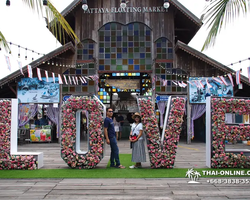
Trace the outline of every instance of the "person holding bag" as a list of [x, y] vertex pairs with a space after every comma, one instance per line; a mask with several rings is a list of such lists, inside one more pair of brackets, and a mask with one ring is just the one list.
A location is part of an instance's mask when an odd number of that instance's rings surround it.
[[132, 120], [133, 118], [135, 122], [132, 125], [129, 139], [132, 144], [132, 157], [131, 161], [136, 163], [136, 164], [129, 167], [129, 168], [133, 169], [134, 168], [140, 168], [141, 166], [141, 162], [146, 162], [146, 157], [144, 141], [143, 134], [143, 126], [142, 126], [140, 114], [137, 112], [132, 116]]

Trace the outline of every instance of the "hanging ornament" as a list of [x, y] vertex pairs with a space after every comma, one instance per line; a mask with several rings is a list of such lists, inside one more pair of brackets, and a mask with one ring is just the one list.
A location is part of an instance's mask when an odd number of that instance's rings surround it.
[[20, 58], [20, 45], [18, 45], [18, 58]]
[[25, 60], [27, 60], [27, 48], [25, 48]]

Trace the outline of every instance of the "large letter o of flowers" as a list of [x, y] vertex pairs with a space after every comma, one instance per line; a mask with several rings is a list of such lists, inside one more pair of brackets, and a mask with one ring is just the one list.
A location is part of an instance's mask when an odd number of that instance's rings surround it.
[[[102, 132], [103, 122], [102, 114], [103, 110], [100, 104], [96, 99], [89, 97], [82, 97], [84, 96], [77, 97], [73, 96], [67, 100], [62, 106], [62, 117], [61, 138], [62, 136], [61, 143], [61, 156], [63, 160], [67, 163], [69, 167], [74, 168], [82, 169], [86, 168], [90, 169], [95, 167], [101, 160], [103, 156], [103, 144], [104, 136]], [[76, 152], [76, 110], [85, 110], [89, 112], [89, 125], [88, 129], [89, 135], [89, 141], [90, 149], [85, 155], [81, 155]]]
[[0, 152], [0, 170], [7, 169], [7, 170], [14, 169], [21, 169], [23, 170], [28, 169], [30, 170], [37, 169], [37, 161], [35, 156], [28, 155], [12, 156], [11, 157], [10, 151], [10, 147], [11, 127], [11, 100], [0, 100]]
[[225, 113], [237, 113], [241, 115], [250, 115], [250, 100], [239, 99], [211, 98], [212, 117], [211, 115], [212, 123], [212, 151], [211, 168], [250, 168], [250, 156], [247, 156], [242, 153], [238, 154], [230, 153], [225, 153], [225, 140], [231, 141], [242, 140], [250, 139], [250, 125], [244, 126], [244, 124], [234, 125], [229, 125], [225, 123]]
[[178, 143], [183, 121], [184, 110], [185, 104], [185, 98], [172, 98], [171, 106], [167, 125], [166, 129], [163, 143], [163, 147], [161, 147], [160, 135], [157, 120], [155, 116], [154, 111], [153, 104], [151, 100], [143, 98], [139, 98], [139, 108], [141, 112], [143, 128], [147, 139], [147, 144], [149, 155], [150, 160], [151, 168], [173, 168], [176, 154], [177, 144]]

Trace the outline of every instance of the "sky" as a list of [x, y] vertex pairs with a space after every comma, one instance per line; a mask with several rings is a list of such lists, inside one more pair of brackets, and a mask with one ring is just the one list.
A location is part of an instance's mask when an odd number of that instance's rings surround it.
[[[40, 56], [37, 53], [47, 54], [60, 46], [52, 34], [47, 30], [44, 18], [35, 13], [25, 6], [22, 0], [11, 0], [11, 6], [8, 7], [5, 5], [6, 1], [2, 0], [0, 3], [0, 30], [4, 35], [7, 41], [20, 46], [21, 47], [30, 49], [31, 51], [27, 51], [27, 60], [24, 59], [26, 54], [25, 49], [20, 48], [20, 58], [18, 58], [18, 47], [14, 45], [11, 45], [11, 55], [2, 49], [0, 52], [0, 66], [1, 68], [0, 79], [13, 72], [19, 69], [18, 67], [17, 60], [22, 62], [23, 67], [32, 61], [32, 57], [37, 60]], [[242, 67], [243, 74], [247, 76], [246, 68], [250, 65], [250, 60], [242, 61], [250, 58], [250, 53], [249, 49], [250, 45], [250, 25], [249, 27], [250, 19], [249, 13], [247, 16], [241, 17], [229, 24], [222, 30], [217, 38], [215, 46], [203, 51], [203, 53], [215, 60], [237, 71]], [[199, 18], [202, 14], [206, 4], [206, 0], [179, 0], [183, 5]], [[207, 28], [203, 24], [203, 26], [188, 45], [200, 51], [205, 40], [208, 32]], [[52, 4], [61, 12], [66, 7], [74, 0], [51, 0]], [[11, 64], [11, 72], [8, 68], [5, 59], [5, 55], [9, 56]], [[32, 50], [36, 53], [32, 54]], [[229, 64], [234, 63], [233, 66]]]

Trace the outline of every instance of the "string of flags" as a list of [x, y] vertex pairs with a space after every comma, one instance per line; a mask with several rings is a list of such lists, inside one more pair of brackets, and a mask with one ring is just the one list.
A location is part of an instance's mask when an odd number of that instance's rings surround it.
[[[52, 77], [54, 83], [56, 83], [56, 76], [57, 74], [58, 81], [59, 84], [74, 85], [79, 85], [79, 83], [84, 84], [88, 83], [87, 82], [87, 80], [91, 80], [95, 81], [96, 85], [96, 89], [98, 92], [99, 88], [98, 84], [99, 82], [99, 77], [98, 75], [86, 76], [76, 76], [64, 75], [53, 73], [55, 72], [49, 72], [49, 71], [38, 68], [36, 68], [37, 72], [37, 78], [41, 81], [43, 81], [42, 77], [41, 70], [44, 71], [45, 79], [46, 77], [46, 82], [49, 82], [49, 73], [51, 73]], [[28, 76], [29, 78], [33, 78], [32, 67], [29, 65], [27, 65]]]
[[[79, 79], [82, 84], [86, 84], [88, 80], [92, 80], [96, 82], [97, 87], [98, 87], [99, 77], [98, 75], [88, 76], [90, 77], [84, 76], [75, 76], [63, 75], [57, 74], [59, 84], [74, 85], [79, 85]], [[153, 90], [155, 90], [155, 84], [156, 80], [161, 82], [163, 86], [167, 86], [168, 81], [170, 81], [177, 86], [184, 88], [186, 88], [188, 83], [189, 84], [198, 88], [204, 88], [204, 84], [202, 82], [203, 77], [199, 80], [194, 80], [186, 81], [186, 83], [183, 81], [166, 80], [161, 78], [157, 76], [154, 76], [152, 80], [153, 86]], [[223, 76], [218, 76], [220, 77], [212, 77], [212, 79], [221, 84], [228, 86], [227, 82]], [[241, 75], [240, 77], [241, 70], [237, 70], [239, 71], [236, 71], [236, 83], [237, 85], [241, 84]], [[29, 78], [33, 78], [32, 67], [29, 65], [27, 65], [27, 69], [28, 75]], [[40, 68], [36, 68], [37, 70], [37, 76], [40, 81], [42, 81], [41, 69]], [[232, 86], [234, 86], [234, 84], [232, 74], [227, 74]], [[49, 82], [48, 80], [49, 75], [47, 70], [42, 69], [45, 73], [46, 81]], [[205, 78], [205, 82], [206, 82], [208, 88], [212, 88], [211, 83], [210, 85], [207, 78]], [[18, 63], [20, 70], [21, 74], [24, 75], [23, 71], [22, 70], [22, 66], [20, 62]], [[9, 69], [10, 68], [11, 68], [9, 60], [7, 56], [6, 57], [6, 61]], [[247, 68], [248, 72], [248, 77], [250, 83], [250, 67]], [[55, 84], [55, 73], [51, 72], [54, 82]]]
[[[212, 86], [209, 82], [208, 78], [199, 78], [199, 80], [192, 80], [186, 81], [186, 83], [183, 81], [166, 80], [161, 78], [157, 76], [154, 76], [152, 80], [152, 86], [154, 91], [155, 89], [155, 83], [156, 81], [160, 81], [162, 84], [162, 86], [166, 86], [168, 82], [169, 81], [173, 83], [175, 85], [183, 88], [187, 87], [187, 84], [189, 84], [196, 87], [201, 89], [205, 87], [204, 82], [204, 80], [208, 88], [212, 88]], [[224, 76], [221, 76], [217, 77], [212, 77], [212, 79], [222, 85], [229, 86], [229, 84], [226, 80]], [[237, 70], [239, 71], [236, 71], [236, 80], [235, 80], [237, 85], [241, 84], [241, 70]], [[229, 79], [232, 86], [234, 87], [234, 83], [232, 74], [228, 72], [227, 76]], [[250, 83], [250, 67], [247, 68], [248, 72], [248, 77]]]
[[[99, 80], [99, 76], [98, 75], [88, 76], [75, 76], [65, 75], [57, 74], [53, 72], [50, 72], [52, 76], [54, 84], [55, 82], [56, 84], [55, 78], [56, 80], [56, 74], [58, 79], [59, 84], [75, 85], [79, 85], [79, 82], [83, 83], [81, 84], [86, 84], [87, 82], [87, 80], [92, 80], [94, 81]], [[40, 81], [43, 81], [42, 78], [41, 70], [44, 71], [45, 76], [46, 80], [46, 82], [49, 82], [49, 71], [38, 68], [36, 68], [37, 72], [37, 76]], [[29, 78], [33, 78], [32, 69], [33, 68], [29, 65], [27, 65], [28, 75]], [[62, 78], [63, 76], [63, 80]]]
[[[10, 59], [10, 56], [6, 55], [4, 55], [4, 58], [6, 62], [8, 70], [11, 72], [13, 65], [15, 69], [16, 67], [16, 62], [18, 66], [18, 67], [20, 70], [22, 75], [24, 75], [22, 69], [23, 65], [22, 67], [22, 62], [18, 60], [15, 60], [14, 64], [13, 62], [14, 61]], [[92, 62], [77, 64], [72, 65], [66, 64], [62, 64], [60, 61], [60, 64], [52, 62], [50, 62], [48, 61], [47, 65], [53, 65], [62, 67], [71, 68], [76, 68], [81, 66], [90, 64], [94, 64], [94, 62]], [[43, 63], [45, 63], [44, 61]]]
[[[20, 57], [20, 49], [24, 49], [26, 52], [26, 57], [27, 55], [27, 51], [29, 51], [33, 53], [35, 53], [39, 55], [45, 55], [45, 54], [37, 52], [28, 48], [22, 46], [11, 42], [7, 42], [9, 45], [10, 49], [11, 50], [12, 46], [14, 46], [18, 47], [18, 57]], [[10, 51], [9, 54], [12, 54], [12, 52]], [[0, 49], [1, 51], [1, 47]]]
[[[99, 90], [98, 86], [99, 80], [99, 76], [97, 75], [86, 77], [88, 76], [72, 76], [66, 75], [68, 76], [57, 74], [58, 78], [59, 84], [62, 84], [73, 85], [71, 84], [78, 85], [80, 81], [83, 84], [87, 83], [86, 79], [87, 80], [92, 80], [96, 82], [97, 90], [98, 91]], [[155, 89], [155, 82], [158, 81], [162, 82], [162, 86], [167, 86], [168, 81], [170, 81], [177, 86], [185, 88], [189, 84], [198, 88], [204, 88], [204, 83], [203, 85], [202, 80], [204, 80], [204, 78], [200, 78], [200, 80], [192, 80], [186, 81], [186, 83], [183, 81], [166, 80], [156, 76], [154, 76], [152, 80], [152, 86], [153, 92]], [[218, 76], [220, 77], [212, 77], [212, 79], [221, 84], [228, 86], [228, 83], [223, 76]], [[237, 70], [235, 74], [236, 84], [239, 85], [241, 84], [241, 70]], [[27, 65], [28, 76], [29, 78], [33, 78], [32, 69], [30, 65]], [[9, 57], [5, 55], [5, 59], [7, 64], [8, 69], [11, 71], [11, 65]], [[232, 86], [234, 86], [234, 83], [233, 79], [232, 74], [235, 75], [230, 73], [224, 76], [228, 76]], [[37, 71], [37, 75], [39, 80], [42, 80], [41, 75], [41, 69], [36, 67]], [[24, 75], [23, 71], [22, 70], [22, 65], [20, 61], [17, 61], [21, 74]], [[208, 88], [212, 87], [207, 78], [205, 78], [205, 82]], [[247, 68], [249, 83], [250, 81], [250, 67]], [[48, 83], [48, 78], [49, 76], [48, 71], [45, 70], [45, 76]], [[54, 81], [55, 79], [55, 73], [51, 71], [53, 79]]]

